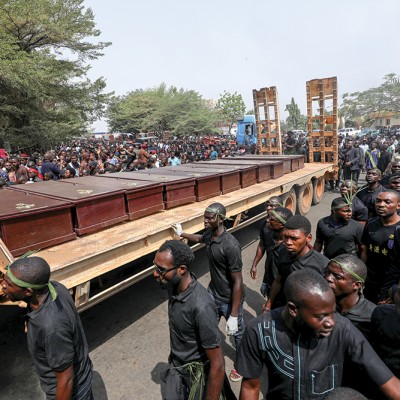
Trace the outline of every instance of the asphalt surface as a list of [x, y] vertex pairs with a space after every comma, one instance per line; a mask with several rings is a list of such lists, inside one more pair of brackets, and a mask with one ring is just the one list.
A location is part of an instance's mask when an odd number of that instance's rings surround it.
[[[167, 312], [167, 292], [161, 289], [151, 276], [144, 280], [81, 314], [82, 320], [90, 348], [90, 355], [94, 365], [94, 396], [96, 400], [161, 400], [159, 373], [165, 367], [169, 352], [169, 336]], [[45, 396], [41, 390], [27, 349], [24, 331], [23, 311], [17, 307], [0, 307], [0, 352], [1, 358], [0, 387], [0, 399], [27, 400], [27, 399], [44, 400]], [[258, 265], [258, 275], [256, 281], [252, 280], [249, 273], [258, 242], [259, 222], [239, 231], [235, 235], [241, 244], [244, 267], [243, 276], [246, 287], [245, 319], [249, 320], [260, 313], [264, 301], [259, 292], [264, 268], [264, 258]], [[328, 215], [332, 199], [341, 195], [337, 192], [326, 192], [320, 204], [312, 207], [308, 215], [314, 230], [319, 219]], [[196, 254], [196, 260], [193, 271], [205, 287], [210, 280], [204, 250], [199, 250]], [[220, 328], [225, 340], [223, 347], [228, 375], [232, 368], [235, 354], [230, 337], [225, 336], [225, 321], [221, 320]], [[233, 390], [238, 394], [240, 389], [240, 383], [232, 383]]]

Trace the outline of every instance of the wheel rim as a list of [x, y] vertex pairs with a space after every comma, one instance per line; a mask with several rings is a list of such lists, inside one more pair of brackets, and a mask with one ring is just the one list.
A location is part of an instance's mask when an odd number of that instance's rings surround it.
[[323, 180], [322, 178], [318, 178], [317, 183], [315, 190], [316, 192], [316, 196], [319, 198], [323, 196], [324, 188]]

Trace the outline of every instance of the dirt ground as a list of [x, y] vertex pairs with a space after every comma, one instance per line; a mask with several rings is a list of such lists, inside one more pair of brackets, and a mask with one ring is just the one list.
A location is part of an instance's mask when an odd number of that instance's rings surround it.
[[[159, 373], [166, 364], [169, 351], [169, 336], [167, 316], [167, 293], [158, 286], [153, 278], [149, 277], [120, 293], [81, 314], [82, 320], [87, 336], [95, 372], [93, 389], [95, 400], [160, 400]], [[26, 340], [23, 330], [23, 311], [15, 307], [0, 307], [0, 350], [2, 367], [0, 374], [0, 399], [28, 400], [27, 399], [41, 400], [45, 398], [40, 388], [26, 345]], [[246, 290], [245, 319], [249, 320], [260, 313], [264, 298], [259, 293], [264, 263], [264, 259], [260, 261], [257, 281], [251, 279], [249, 272], [258, 241], [259, 222], [239, 231], [236, 235], [241, 244], [244, 264], [243, 274]], [[326, 192], [322, 201], [318, 206], [313, 206], [308, 215], [314, 229], [319, 219], [328, 215], [331, 201], [341, 195], [337, 192]], [[193, 271], [203, 285], [208, 286], [209, 276], [204, 250], [199, 250], [196, 254], [196, 260]], [[223, 346], [226, 363], [226, 370], [228, 374], [232, 368], [235, 353], [230, 338], [225, 336], [225, 321], [221, 320], [220, 328], [225, 339]], [[233, 390], [238, 394], [240, 389], [240, 383], [232, 383]]]

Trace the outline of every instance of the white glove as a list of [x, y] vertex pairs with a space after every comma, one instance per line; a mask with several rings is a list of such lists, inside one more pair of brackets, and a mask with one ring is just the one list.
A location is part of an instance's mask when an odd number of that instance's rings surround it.
[[171, 225], [173, 229], [176, 236], [181, 237], [181, 236], [183, 232], [182, 225], [180, 223], [176, 223]]
[[227, 321], [226, 326], [226, 331], [228, 335], [233, 335], [238, 332], [238, 317], [236, 317], [230, 316]]

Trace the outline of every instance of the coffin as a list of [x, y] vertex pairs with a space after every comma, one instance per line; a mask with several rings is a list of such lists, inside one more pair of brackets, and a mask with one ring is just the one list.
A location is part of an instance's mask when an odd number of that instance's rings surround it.
[[[72, 212], [73, 204], [64, 200], [53, 199], [21, 191], [6, 189], [0, 190], [0, 235], [13, 256], [19, 256], [30, 250], [37, 250], [62, 243], [76, 238], [72, 221]], [[15, 185], [24, 187], [30, 185]]]
[[259, 159], [273, 161], [284, 161], [284, 173], [294, 172], [304, 167], [305, 157], [302, 155], [255, 155], [253, 156], [247, 155], [236, 157], [239, 159], [248, 160]]
[[26, 185], [15, 185], [11, 189], [40, 195], [55, 199], [62, 199], [67, 201], [73, 203], [73, 220], [74, 228], [77, 234], [81, 235], [98, 231], [106, 227], [125, 221], [128, 217], [125, 209], [124, 190], [119, 190], [87, 184], [79, 178], [75, 178], [73, 181], [70, 179], [63, 182], [59, 181], [52, 181], [42, 182]]
[[180, 165], [178, 166], [163, 167], [162, 172], [164, 174], [174, 174], [175, 176], [190, 177], [195, 178], [195, 193], [197, 201], [202, 201], [214, 197], [221, 195], [221, 178], [220, 174], [209, 169], [191, 168], [185, 167], [185, 165]]
[[[97, 186], [103, 188], [111, 189], [124, 192], [126, 212], [129, 220], [133, 220], [164, 210], [163, 193], [163, 185], [152, 182], [141, 181], [137, 181], [115, 177], [114, 179], [108, 179], [103, 175], [99, 176], [95, 176], [75, 178], [61, 181], [63, 183], [77, 183]], [[114, 177], [111, 173], [109, 176]]]
[[241, 174], [239, 169], [234, 166], [224, 165], [217, 166], [206, 163], [189, 163], [180, 166], [180, 167], [193, 170], [200, 171], [208, 171], [219, 174], [220, 178], [220, 186], [222, 194], [226, 194], [241, 188]]
[[109, 179], [114, 178], [119, 178], [151, 182], [163, 185], [163, 199], [166, 210], [167, 209], [181, 205], [191, 203], [196, 201], [195, 188], [195, 178], [191, 177], [178, 176], [175, 174], [164, 174], [163, 172], [166, 167], [161, 168], [149, 169], [146, 170], [130, 172], [122, 172], [103, 175]]
[[258, 166], [257, 175], [257, 181], [262, 182], [271, 179], [276, 179], [284, 175], [284, 169], [289, 170], [289, 161], [275, 160], [277, 161], [266, 160], [259, 158], [255, 159], [254, 157], [248, 156], [241, 156], [232, 158], [234, 160], [239, 164], [243, 162]]
[[215, 160], [204, 162], [198, 164], [204, 165], [209, 164], [217, 166], [222, 169], [224, 165], [232, 167], [240, 171], [240, 183], [242, 188], [250, 186], [257, 183], [258, 166], [254, 164], [248, 163], [244, 161], [235, 162], [235, 158], [228, 158], [224, 159]]

